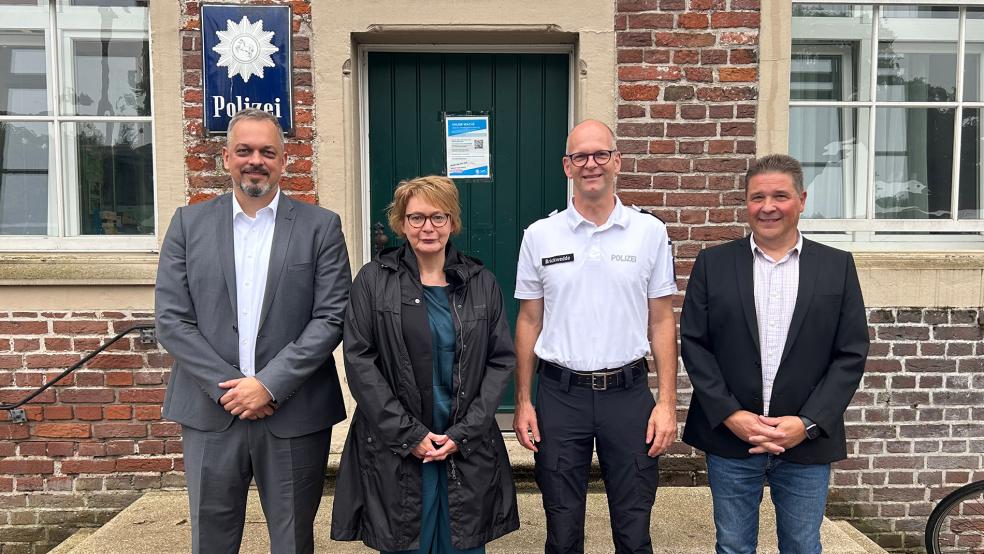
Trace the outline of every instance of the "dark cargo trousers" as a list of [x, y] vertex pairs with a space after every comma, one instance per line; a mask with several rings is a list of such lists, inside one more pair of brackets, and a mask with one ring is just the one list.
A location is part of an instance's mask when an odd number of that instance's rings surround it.
[[547, 524], [546, 554], [583, 553], [586, 494], [593, 449], [596, 445], [608, 501], [616, 554], [652, 553], [650, 517], [658, 483], [658, 459], [647, 456], [649, 445], [645, 443], [648, 419], [656, 403], [644, 373], [634, 380], [630, 369], [625, 369], [624, 386], [599, 390], [573, 384], [569, 370], [560, 371], [559, 380], [547, 377], [541, 367], [536, 406], [537, 418], [541, 439], [535, 459], [535, 477], [542, 495]]

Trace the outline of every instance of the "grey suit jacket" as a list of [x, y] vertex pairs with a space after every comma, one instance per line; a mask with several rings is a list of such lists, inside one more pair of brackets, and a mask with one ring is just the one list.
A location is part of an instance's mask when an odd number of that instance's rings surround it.
[[[346, 418], [332, 352], [341, 341], [344, 314], [351, 282], [347, 251], [337, 214], [319, 207], [297, 202], [280, 193], [256, 346], [256, 376], [278, 400], [279, 409], [265, 420], [271, 432], [278, 437], [296, 437], [324, 429]], [[234, 417], [218, 403], [225, 390], [217, 386], [222, 381], [244, 377], [238, 369], [238, 329], [231, 193], [203, 203], [179, 208], [173, 217], [162, 246], [155, 290], [156, 325], [160, 342], [174, 358], [164, 404], [163, 417], [202, 431], [222, 431], [232, 423]]]

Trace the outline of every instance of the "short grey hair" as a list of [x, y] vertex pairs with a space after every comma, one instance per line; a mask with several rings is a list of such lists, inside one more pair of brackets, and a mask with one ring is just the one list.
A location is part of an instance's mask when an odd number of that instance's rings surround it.
[[780, 173], [788, 175], [792, 178], [794, 186], [797, 193], [802, 193], [804, 190], [804, 180], [802, 167], [799, 161], [789, 155], [783, 154], [770, 154], [754, 160], [745, 174], [745, 188], [746, 192], [751, 178], [757, 175], [771, 173]]
[[227, 145], [233, 129], [235, 125], [244, 120], [265, 121], [272, 122], [277, 130], [278, 137], [281, 148], [283, 148], [285, 143], [284, 132], [277, 117], [263, 110], [252, 108], [247, 108], [236, 113], [230, 120], [227, 129]]

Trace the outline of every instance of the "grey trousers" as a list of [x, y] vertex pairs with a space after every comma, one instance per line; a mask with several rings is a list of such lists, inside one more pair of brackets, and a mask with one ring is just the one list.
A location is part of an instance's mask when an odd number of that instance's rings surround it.
[[220, 432], [204, 432], [183, 426], [182, 431], [185, 470], [190, 501], [193, 547], [194, 554], [238, 554], [244, 527], [247, 496], [251, 480], [255, 478], [263, 510], [267, 520], [272, 554], [314, 553], [313, 523], [323, 493], [324, 471], [330, 444], [331, 429], [293, 438], [280, 438], [273, 435], [263, 420], [250, 421], [236, 419], [228, 429]]

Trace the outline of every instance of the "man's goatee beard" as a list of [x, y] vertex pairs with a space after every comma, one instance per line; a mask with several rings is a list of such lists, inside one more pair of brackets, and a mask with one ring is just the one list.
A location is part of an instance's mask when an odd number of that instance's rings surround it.
[[273, 188], [274, 184], [269, 182], [264, 186], [260, 186], [248, 184], [244, 179], [237, 184], [240, 190], [248, 196], [255, 198], [258, 198], [266, 195]]

